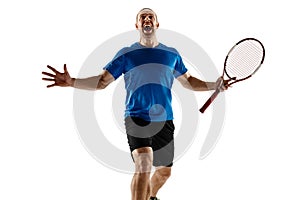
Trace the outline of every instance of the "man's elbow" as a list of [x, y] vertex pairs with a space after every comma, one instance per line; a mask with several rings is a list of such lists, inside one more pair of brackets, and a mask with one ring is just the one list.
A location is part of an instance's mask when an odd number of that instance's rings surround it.
[[109, 84], [109, 83], [103, 80], [99, 80], [97, 87], [97, 90], [105, 89]]

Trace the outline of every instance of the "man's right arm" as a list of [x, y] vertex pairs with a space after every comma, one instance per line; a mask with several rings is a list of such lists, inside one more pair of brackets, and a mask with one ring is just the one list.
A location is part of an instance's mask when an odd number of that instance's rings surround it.
[[42, 74], [48, 76], [48, 78], [43, 78], [43, 80], [48, 81], [54, 81], [54, 83], [50, 85], [46, 86], [49, 88], [55, 86], [68, 87], [72, 87], [80, 89], [89, 90], [93, 90], [102, 89], [106, 88], [109, 84], [115, 80], [111, 73], [110, 73], [106, 70], [102, 71], [101, 75], [85, 78], [72, 78], [69, 74], [65, 63], [64, 68], [64, 72], [62, 73], [58, 71], [54, 68], [48, 65], [47, 67], [54, 72], [54, 74], [46, 72], [42, 72]]
[[71, 86], [78, 89], [91, 90], [98, 90], [106, 88], [109, 84], [115, 80], [113, 76], [106, 70], [104, 70], [100, 75], [86, 78], [80, 78], [82, 79], [76, 78], [72, 78], [72, 82]]

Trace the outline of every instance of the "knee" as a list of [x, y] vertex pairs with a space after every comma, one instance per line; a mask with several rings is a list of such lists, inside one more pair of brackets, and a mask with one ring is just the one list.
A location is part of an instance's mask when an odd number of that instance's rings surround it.
[[141, 174], [149, 173], [150, 175], [152, 164], [151, 159], [149, 158], [142, 157], [144, 158], [140, 158], [135, 161], [136, 171], [138, 173], [143, 173]]
[[163, 168], [156, 171], [158, 172], [160, 177], [164, 180], [168, 179], [171, 175], [171, 167], [167, 167]]

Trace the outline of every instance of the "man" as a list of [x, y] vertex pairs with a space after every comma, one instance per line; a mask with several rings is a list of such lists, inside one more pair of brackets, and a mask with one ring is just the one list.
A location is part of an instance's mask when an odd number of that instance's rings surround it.
[[[80, 79], [71, 78], [67, 70], [66, 64], [64, 67], [64, 73], [59, 72], [51, 66], [47, 67], [54, 72], [54, 74], [43, 72], [41, 73], [50, 77], [42, 79], [55, 82], [47, 87], [60, 86], [70, 86], [80, 89], [93, 90], [106, 88], [112, 82], [124, 74], [126, 93], [125, 127], [132, 157], [135, 164], [135, 173], [132, 180], [131, 186], [132, 200], [142, 200], [157, 199], [156, 195], [160, 189], [171, 175], [171, 168], [173, 164], [174, 150], [174, 140], [173, 136], [174, 132], [173, 115], [171, 103], [171, 88], [175, 77], [185, 88], [196, 91], [202, 91], [215, 90], [218, 86], [222, 91], [227, 89], [226, 82], [221, 77], [215, 82], [205, 82], [190, 75], [183, 63], [182, 58], [176, 50], [159, 43], [156, 37], [156, 31], [159, 26], [156, 13], [152, 10], [148, 8], [143, 8], [137, 15], [135, 25], [140, 34], [140, 40], [129, 47], [124, 48], [120, 50], [112, 61], [105, 66], [101, 74], [97, 76]], [[152, 165], [156, 167], [154, 174], [150, 177]]]

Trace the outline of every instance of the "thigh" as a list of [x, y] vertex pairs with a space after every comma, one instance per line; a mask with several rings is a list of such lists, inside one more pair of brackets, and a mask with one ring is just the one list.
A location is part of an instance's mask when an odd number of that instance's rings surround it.
[[125, 120], [125, 124], [127, 137], [129, 146], [132, 153], [135, 149], [137, 149], [143, 147], [151, 147], [152, 145], [152, 138], [148, 136], [149, 134], [147, 129], [142, 127], [146, 127], [151, 122], [148, 122], [140, 118], [132, 117], [127, 117]]
[[154, 136], [152, 138], [152, 146], [154, 158], [153, 165], [156, 166], [165, 166], [170, 167], [173, 165], [174, 153], [174, 132], [175, 128], [173, 122], [174, 121], [169, 120], [168, 122], [167, 120], [162, 130]]
[[153, 152], [151, 147], [143, 147], [136, 149], [133, 152], [132, 150], [132, 155], [135, 165], [135, 172], [141, 173], [150, 172], [151, 172], [152, 163], [153, 161]]

